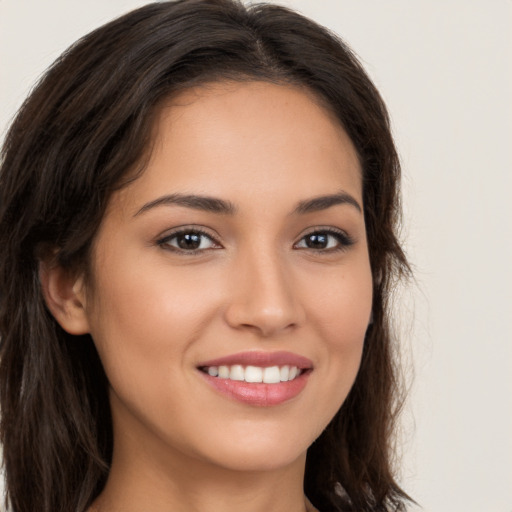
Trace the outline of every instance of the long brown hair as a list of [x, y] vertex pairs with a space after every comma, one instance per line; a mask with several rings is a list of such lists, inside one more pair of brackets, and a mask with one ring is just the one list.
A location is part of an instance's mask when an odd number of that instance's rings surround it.
[[399, 217], [399, 164], [384, 102], [349, 48], [339, 39], [315, 23], [283, 7], [262, 4], [247, 8], [235, 0], [185, 0], [149, 4], [113, 21], [79, 40], [54, 63], [23, 105], [8, 132], [2, 154], [0, 174], [0, 432], [4, 453], [7, 499], [13, 512], [83, 512], [101, 491], [107, 479], [113, 444], [107, 389], [108, 382], [90, 336], [77, 339], [63, 331], [45, 307], [38, 276], [39, 259], [51, 252], [57, 264], [74, 272], [87, 270], [91, 245], [112, 192], [140, 173], [151, 143], [151, 129], [159, 104], [171, 95], [189, 87], [220, 80], [261, 80], [307, 87], [337, 118], [354, 143], [362, 165], [364, 210], [374, 286], [373, 321], [367, 332], [360, 371], [348, 398], [326, 429], [308, 450], [304, 490], [312, 502], [323, 511], [400, 511], [407, 498], [393, 477], [391, 442], [400, 395], [388, 315], [388, 299], [397, 278], [408, 274], [408, 265], [395, 234]]

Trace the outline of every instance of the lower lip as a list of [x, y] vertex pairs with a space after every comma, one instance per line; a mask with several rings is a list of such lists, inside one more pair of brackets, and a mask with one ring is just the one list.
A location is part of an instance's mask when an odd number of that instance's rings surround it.
[[248, 383], [244, 381], [238, 381], [211, 376], [203, 372], [200, 372], [209, 384], [221, 393], [237, 401], [250, 405], [264, 407], [279, 405], [288, 401], [299, 395], [306, 385], [310, 372], [306, 371], [291, 381], [270, 384], [262, 383]]

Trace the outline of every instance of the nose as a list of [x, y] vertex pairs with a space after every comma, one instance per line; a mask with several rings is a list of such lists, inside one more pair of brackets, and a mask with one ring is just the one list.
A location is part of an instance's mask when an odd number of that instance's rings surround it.
[[240, 255], [231, 279], [232, 291], [229, 304], [225, 313], [227, 323], [233, 328], [252, 331], [263, 337], [268, 338], [293, 329], [301, 325], [305, 317], [305, 313], [299, 299], [292, 269], [276, 254], [265, 254], [256, 251], [251, 254]]

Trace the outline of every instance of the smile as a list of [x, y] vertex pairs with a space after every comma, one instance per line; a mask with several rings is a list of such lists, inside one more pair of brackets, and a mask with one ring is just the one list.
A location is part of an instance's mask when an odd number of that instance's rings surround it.
[[246, 405], [262, 407], [275, 406], [285, 403], [299, 395], [306, 385], [309, 377], [313, 370], [313, 363], [309, 359], [289, 352], [257, 352], [249, 351], [201, 363], [197, 368], [200, 374], [215, 391], [228, 398]]
[[244, 381], [248, 383], [257, 383], [274, 384], [291, 381], [300, 376], [303, 370], [295, 366], [288, 366], [290, 365], [262, 367], [249, 365], [245, 367], [239, 364], [229, 366], [225, 365], [217, 366], [211, 366], [199, 368], [204, 372], [213, 377], [217, 377], [221, 379], [228, 379], [234, 381]]

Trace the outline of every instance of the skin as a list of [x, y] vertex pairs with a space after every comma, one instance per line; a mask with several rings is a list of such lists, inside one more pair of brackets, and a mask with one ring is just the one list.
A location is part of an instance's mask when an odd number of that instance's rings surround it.
[[[253, 82], [214, 84], [182, 93], [162, 110], [155, 126], [156, 138], [150, 161], [141, 177], [113, 195], [94, 244], [91, 283], [79, 279], [70, 284], [56, 271], [45, 279], [47, 300], [63, 327], [74, 333], [91, 332], [109, 379], [115, 443], [112, 468], [106, 488], [94, 505], [94, 510], [131, 512], [300, 511], [306, 510], [302, 487], [306, 452], [342, 404], [352, 386], [359, 367], [364, 337], [371, 311], [372, 284], [363, 213], [355, 205], [345, 202], [305, 213], [295, 211], [299, 202], [343, 192], [362, 208], [361, 171], [355, 149], [339, 123], [308, 92], [290, 86]], [[249, 405], [222, 395], [207, 383], [197, 368], [199, 363], [243, 351], [275, 352], [284, 350], [309, 358], [314, 365], [303, 392], [285, 403], [269, 407]], [[175, 204], [150, 204], [163, 196], [177, 193], [202, 195], [229, 201], [237, 210], [233, 213], [217, 213]], [[206, 231], [197, 252], [175, 250], [179, 239], [170, 238], [177, 226]], [[308, 234], [334, 229], [345, 237], [327, 236], [327, 250], [309, 246]], [[345, 245], [347, 235], [353, 244]]]

